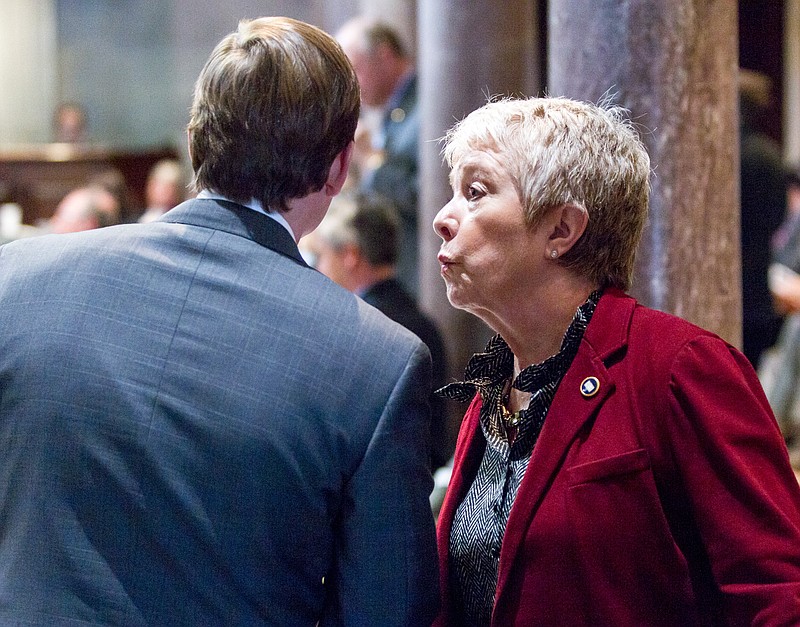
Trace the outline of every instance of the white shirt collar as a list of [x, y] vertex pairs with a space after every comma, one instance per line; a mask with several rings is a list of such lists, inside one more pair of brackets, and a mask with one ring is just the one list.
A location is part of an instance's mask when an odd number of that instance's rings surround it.
[[222, 195], [216, 193], [209, 190], [203, 189], [195, 196], [199, 199], [207, 199], [222, 200], [232, 202], [245, 206], [255, 211], [263, 214], [274, 220], [284, 227], [289, 233], [294, 241], [297, 241], [291, 227], [282, 214], [278, 211], [274, 211], [270, 209], [265, 209], [259, 201], [253, 198], [249, 202], [245, 203], [234, 201]]

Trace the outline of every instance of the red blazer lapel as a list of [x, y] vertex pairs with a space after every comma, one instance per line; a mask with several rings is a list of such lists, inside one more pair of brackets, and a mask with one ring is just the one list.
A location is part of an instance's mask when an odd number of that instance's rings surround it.
[[[495, 605], [502, 602], [503, 592], [513, 572], [514, 561], [540, 503], [552, 482], [552, 478], [561, 468], [567, 451], [583, 426], [590, 418], [613, 390], [614, 385], [601, 361], [589, 346], [582, 346], [572, 365], [560, 384], [531, 457], [529, 465], [511, 510], [502, 545]], [[587, 397], [581, 393], [581, 387], [585, 379], [594, 377], [595, 392]]]
[[[603, 361], [627, 344], [628, 330], [636, 301], [618, 290], [608, 289], [599, 302], [574, 361], [559, 386], [509, 517], [501, 551], [495, 607], [502, 603], [504, 593], [513, 574], [514, 562], [537, 509], [552, 482], [553, 477], [560, 469], [569, 448], [583, 426], [596, 412], [615, 387]], [[463, 499], [472, 482], [483, 455], [485, 444], [479, 422], [481, 399], [476, 395], [466, 413], [460, 429], [454, 460], [454, 470], [438, 521], [438, 541], [443, 612], [435, 627], [445, 626], [444, 616], [450, 615], [448, 546], [450, 533], [456, 509]], [[596, 391], [590, 385], [583, 387], [586, 379], [595, 377]]]
[[514, 562], [538, 507], [552, 482], [553, 477], [561, 468], [568, 450], [583, 426], [595, 413], [615, 388], [603, 360], [626, 345], [628, 328], [635, 304], [633, 299], [616, 290], [610, 290], [601, 299], [591, 320], [576, 357], [559, 385], [510, 514], [502, 545], [495, 607], [503, 601], [503, 594], [513, 573]]

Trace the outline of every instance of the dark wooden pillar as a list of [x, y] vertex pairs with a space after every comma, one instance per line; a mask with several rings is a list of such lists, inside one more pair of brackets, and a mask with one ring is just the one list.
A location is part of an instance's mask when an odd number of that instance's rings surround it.
[[634, 293], [644, 303], [689, 319], [740, 346], [741, 332], [741, 288], [739, 248], [738, 132], [737, 87], [737, 2], [733, 0], [549, 0], [549, 93], [597, 102], [606, 96], [630, 110], [649, 150], [655, 174], [652, 179], [651, 215], [639, 252]]
[[800, 164], [800, 0], [786, 0], [784, 8], [784, 82], [783, 112], [784, 128], [784, 155], [788, 164]]
[[433, 218], [451, 196], [447, 169], [442, 163], [439, 140], [454, 122], [485, 103], [488, 95], [534, 95], [539, 89], [538, 33], [536, 3], [532, 0], [488, 0], [481, 2], [464, 2], [457, 0], [427, 0], [418, 3], [418, 49], [419, 95], [421, 108], [419, 233], [420, 253], [420, 298], [423, 308], [435, 317], [444, 333], [449, 356], [451, 377], [460, 377], [471, 353], [482, 348], [490, 333], [479, 319], [449, 306], [436, 257], [440, 241], [432, 229]]

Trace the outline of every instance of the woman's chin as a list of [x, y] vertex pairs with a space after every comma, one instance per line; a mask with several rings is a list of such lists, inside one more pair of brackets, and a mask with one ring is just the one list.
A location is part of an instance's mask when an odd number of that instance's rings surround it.
[[448, 284], [447, 287], [447, 299], [454, 308], [465, 310], [469, 310], [470, 302], [462, 290], [455, 286]]
[[449, 302], [452, 307], [457, 308], [461, 308], [459, 299], [456, 294], [455, 296], [449, 288], [447, 291], [447, 297]]

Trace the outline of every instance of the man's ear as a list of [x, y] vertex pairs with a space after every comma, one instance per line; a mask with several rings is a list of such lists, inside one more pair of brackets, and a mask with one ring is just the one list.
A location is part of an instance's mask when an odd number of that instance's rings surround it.
[[588, 212], [582, 207], [572, 204], [565, 204], [551, 210], [546, 222], [550, 230], [547, 248], [545, 254], [552, 258], [560, 257], [571, 249], [585, 231], [588, 221]]
[[341, 190], [347, 177], [351, 160], [353, 155], [354, 142], [352, 140], [343, 151], [341, 151], [335, 158], [331, 166], [324, 188], [326, 194], [331, 197], [337, 195]]
[[353, 271], [359, 264], [362, 258], [359, 247], [355, 244], [346, 244], [341, 248], [342, 262], [343, 266], [349, 271]]

